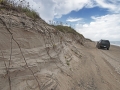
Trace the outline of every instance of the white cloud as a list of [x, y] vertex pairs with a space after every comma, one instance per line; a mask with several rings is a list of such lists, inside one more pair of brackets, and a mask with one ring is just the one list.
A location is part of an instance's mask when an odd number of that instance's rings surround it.
[[74, 22], [81, 21], [83, 19], [81, 18], [70, 18], [72, 17], [69, 18], [65, 21]]
[[55, 9], [56, 15], [55, 17], [61, 16], [69, 13], [74, 10], [75, 11], [77, 11], [84, 7], [85, 5], [89, 0], [56, 0], [55, 4], [56, 3]]
[[120, 0], [95, 0], [97, 4], [97, 6], [101, 7], [102, 8], [106, 8], [110, 11], [116, 13], [120, 13], [120, 7], [119, 9], [120, 4]]
[[[106, 8], [110, 11], [112, 12], [119, 13], [120, 11], [120, 7], [119, 9], [120, 4], [120, 0], [25, 0], [30, 3], [30, 6], [34, 9], [40, 14], [41, 18], [42, 18], [47, 21], [49, 20], [53, 20], [55, 18], [59, 18], [63, 15], [65, 15], [69, 13], [74, 10], [75, 11], [77, 11], [83, 8], [83, 7], [90, 8], [97, 6], [101, 7], [102, 8]], [[19, 0], [15, 0], [17, 1]]]
[[[106, 0], [97, 0], [95, 1], [99, 4], [97, 5], [103, 8], [107, 8], [112, 11], [116, 9], [116, 5], [112, 3], [107, 3]], [[107, 0], [109, 1], [111, 0]]]
[[113, 14], [111, 15], [107, 15], [99, 17], [90, 17], [95, 21], [88, 23], [90, 24], [76, 24], [75, 29], [79, 32], [83, 34], [86, 38], [89, 38], [93, 40], [105, 39], [114, 40], [118, 40], [119, 42], [120, 38], [120, 21], [119, 17], [120, 19], [120, 14]]

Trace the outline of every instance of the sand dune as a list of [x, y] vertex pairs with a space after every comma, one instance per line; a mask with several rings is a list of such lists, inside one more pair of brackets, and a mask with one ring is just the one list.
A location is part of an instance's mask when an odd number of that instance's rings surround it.
[[[13, 15], [9, 16], [5, 14], [6, 16], [4, 19], [2, 13], [0, 16], [1, 20], [0, 21], [0, 90], [120, 90], [120, 47], [114, 46], [110, 46], [110, 50], [98, 49], [95, 47], [97, 43], [89, 41], [85, 41], [85, 38], [69, 33], [63, 33], [56, 30], [52, 27], [47, 24], [42, 20], [39, 20], [35, 22], [30, 19], [28, 19], [24, 20], [24, 18], [15, 16]], [[24, 26], [19, 22], [24, 21], [26, 26]], [[13, 23], [9, 27], [9, 22], [7, 21], [12, 21]], [[6, 27], [3, 23], [2, 20], [4, 20], [6, 24]], [[36, 26], [35, 26], [31, 23], [36, 23]], [[9, 28], [10, 32], [6, 29]], [[16, 24], [14, 20], [16, 20]], [[9, 33], [11, 32], [12, 34]]]

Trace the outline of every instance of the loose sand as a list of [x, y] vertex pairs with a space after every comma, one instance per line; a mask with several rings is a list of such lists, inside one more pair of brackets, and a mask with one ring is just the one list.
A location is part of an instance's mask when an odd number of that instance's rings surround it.
[[[101, 49], [97, 49], [95, 46], [97, 45], [93, 42], [86, 42], [84, 47], [78, 44], [68, 42], [64, 42], [64, 43], [57, 45], [56, 49], [50, 48], [49, 52], [50, 56], [48, 55], [47, 55], [45, 47], [41, 47], [29, 49], [22, 49], [25, 58], [29, 67], [29, 69], [27, 66], [24, 61], [20, 51], [19, 49], [13, 49], [13, 52], [10, 66], [8, 75], [6, 71], [5, 63], [9, 66], [8, 64], [10, 56], [10, 51], [8, 50], [1, 50], [0, 59], [0, 90], [10, 90], [9, 81], [9, 76], [10, 74], [11, 90], [64, 90], [120, 90], [120, 47], [115, 46], [111, 46], [109, 50]], [[38, 83], [40, 87], [38, 89]], [[32, 73], [33, 71], [34, 75]], [[52, 58], [49, 57], [51, 56]]]
[[[120, 90], [120, 47], [114, 46], [110, 46], [110, 50], [98, 49], [96, 47], [96, 43], [94, 42], [89, 42], [89, 40], [88, 40], [84, 43], [83, 43], [85, 39], [82, 35], [76, 35], [72, 33], [64, 33], [60, 32], [44, 22], [42, 19], [35, 21], [22, 15], [18, 15], [17, 11], [14, 15], [11, 11], [11, 15], [8, 15], [8, 14], [7, 10], [6, 12], [2, 12], [0, 15], [0, 90]], [[21, 22], [25, 22], [24, 26]], [[5, 24], [2, 22], [5, 21]]]

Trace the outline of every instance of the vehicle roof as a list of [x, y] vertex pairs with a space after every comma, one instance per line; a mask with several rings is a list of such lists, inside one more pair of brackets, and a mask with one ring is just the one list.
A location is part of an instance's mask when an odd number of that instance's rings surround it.
[[101, 39], [100, 41], [108, 41], [110, 40], [105, 40]]

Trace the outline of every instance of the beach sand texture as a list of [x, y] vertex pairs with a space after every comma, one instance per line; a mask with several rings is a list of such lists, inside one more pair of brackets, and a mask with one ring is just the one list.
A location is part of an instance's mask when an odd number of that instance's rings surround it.
[[[56, 30], [52, 27], [46, 24], [41, 20], [40, 20], [36, 22], [38, 26], [39, 27], [33, 27], [33, 22], [34, 21], [30, 20], [19, 17], [12, 15], [11, 14], [11, 18], [14, 19], [11, 27], [7, 24], [7, 27], [9, 27], [10, 32], [8, 31], [6, 27], [1, 20], [0, 21], [0, 90], [120, 90], [120, 47], [114, 46], [111, 45], [110, 50], [101, 49], [97, 49], [96, 47], [96, 43], [94, 42], [89, 41], [85, 41], [83, 37], [75, 38], [75, 36], [71, 34], [65, 34], [56, 32]], [[0, 17], [1, 18], [7, 23], [7, 20], [9, 21], [9, 19], [7, 19], [3, 18], [3, 13]], [[25, 22], [27, 26], [24, 26], [20, 23], [21, 21]], [[77, 39], [81, 40], [79, 41], [79, 43]], [[30, 29], [30, 25], [32, 25], [31, 27]], [[84, 44], [80, 44], [84, 42]], [[11, 32], [12, 34], [9, 33]]]

